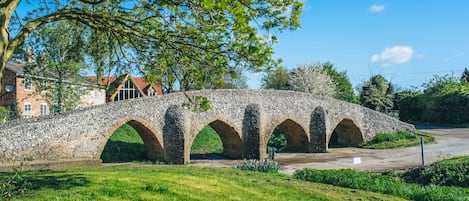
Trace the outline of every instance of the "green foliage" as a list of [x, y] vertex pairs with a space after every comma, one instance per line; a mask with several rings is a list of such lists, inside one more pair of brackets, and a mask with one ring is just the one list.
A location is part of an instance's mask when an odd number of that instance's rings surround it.
[[413, 90], [408, 90], [400, 93], [399, 106], [401, 120], [406, 121], [433, 123], [446, 123], [459, 124], [469, 122], [469, 95], [469, 84], [462, 82], [460, 83], [457, 77], [448, 75], [440, 76], [435, 75], [433, 78], [423, 85], [424, 89], [423, 92]]
[[386, 80], [382, 75], [373, 75], [369, 81], [365, 82], [361, 88], [359, 96], [360, 101], [361, 105], [377, 111], [384, 111], [387, 109], [393, 109], [394, 100], [394, 89], [391, 83]]
[[468, 68], [465, 68], [461, 76], [461, 83], [468, 84], [469, 84], [469, 72]]
[[192, 110], [194, 112], [203, 112], [208, 110], [211, 109], [210, 101], [209, 101], [207, 97], [201, 96], [189, 96], [184, 92], [187, 98], [187, 101], [182, 104], [182, 107], [188, 109]]
[[[407, 131], [402, 131], [404, 132], [392, 133], [379, 133], [371, 140], [360, 145], [362, 148], [373, 149], [389, 149], [393, 148], [402, 147], [414, 146], [420, 144], [420, 138], [415, 135]], [[434, 141], [434, 137], [430, 135], [422, 133], [423, 132], [417, 131], [420, 135], [424, 136], [424, 143], [426, 143]]]
[[13, 173], [9, 174], [6, 178], [5, 181], [0, 182], [0, 200], [9, 200], [21, 194], [25, 193], [25, 191], [27, 191], [31, 184], [22, 176], [22, 170], [18, 168], [15, 168]]
[[197, 135], [192, 144], [191, 150], [191, 154], [205, 154], [218, 153], [222, 153], [223, 151], [223, 146], [220, 138], [216, 131], [214, 130], [209, 126], [205, 126]]
[[286, 90], [290, 90], [292, 89], [289, 83], [289, 73], [286, 69], [282, 68], [278, 68], [271, 71], [268, 71], [264, 76], [261, 81], [261, 87], [264, 89], [269, 89]]
[[147, 160], [146, 153], [147, 153], [144, 146], [143, 141], [138, 133], [132, 126], [128, 124], [124, 124], [113, 133], [106, 144], [102, 154], [101, 153], [101, 158], [105, 163], [112, 162], [119, 162], [142, 161]]
[[451, 187], [443, 187], [431, 185], [423, 186], [415, 184], [409, 184], [395, 179], [389, 176], [385, 176], [374, 173], [359, 172], [351, 169], [343, 170], [323, 170], [303, 169], [294, 173], [294, 176], [298, 179], [307, 181], [323, 183], [332, 185], [381, 193], [395, 195], [404, 198], [418, 201], [435, 200], [467, 200], [469, 197], [469, 191], [466, 189]]
[[60, 113], [68, 110], [72, 110], [77, 108], [80, 101], [80, 96], [79, 91], [81, 87], [79, 72], [83, 69], [87, 67], [84, 63], [85, 59], [84, 52], [85, 47], [83, 35], [83, 27], [77, 25], [70, 22], [65, 21], [61, 22], [51, 23], [33, 32], [28, 41], [28, 48], [32, 48], [37, 56], [35, 62], [29, 63], [25, 66], [25, 73], [32, 76], [36, 86], [36, 93], [46, 98], [51, 105], [51, 111], [54, 113]]
[[352, 103], [359, 103], [358, 97], [356, 96], [355, 96], [353, 88], [346, 71], [339, 72], [337, 71], [332, 63], [327, 62], [322, 65], [327, 74], [331, 77], [336, 86], [335, 89], [334, 98]]
[[268, 147], [273, 147], [276, 153], [277, 152], [282, 152], [286, 150], [287, 148], [287, 143], [285, 135], [282, 130], [277, 127], [272, 134], [268, 142]]
[[279, 166], [277, 162], [269, 160], [264, 159], [262, 160], [245, 160], [242, 162], [241, 162], [235, 166], [235, 169], [242, 170], [254, 171], [259, 172], [263, 172], [274, 173], [278, 172]]
[[9, 120], [10, 115], [10, 111], [4, 107], [0, 106], [0, 123], [4, 122], [8, 120]]
[[402, 175], [406, 180], [415, 182], [424, 185], [430, 185], [428, 184], [436, 185], [453, 186], [457, 186], [467, 188], [469, 187], [469, 156], [461, 156], [436, 162], [427, 167], [421, 169], [414, 169], [406, 172]]

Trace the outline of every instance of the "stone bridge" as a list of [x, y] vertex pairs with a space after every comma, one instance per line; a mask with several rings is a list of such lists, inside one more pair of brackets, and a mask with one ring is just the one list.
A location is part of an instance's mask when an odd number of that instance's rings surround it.
[[76, 160], [101, 162], [100, 157], [108, 140], [115, 130], [127, 122], [139, 132], [150, 160], [164, 160], [169, 163], [184, 164], [190, 160], [190, 148], [196, 136], [202, 128], [209, 125], [217, 132], [223, 142], [223, 153], [228, 158], [239, 159], [243, 158], [252, 159], [266, 158], [267, 143], [276, 126], [282, 129], [286, 136], [289, 152], [326, 152], [330, 142], [345, 146], [355, 146], [364, 141], [372, 139], [375, 134], [381, 132], [395, 132], [404, 130], [415, 131], [414, 126], [358, 105], [328, 98], [323, 98], [300, 92], [268, 90], [208, 90], [188, 92], [189, 96], [205, 96], [210, 100], [212, 109], [204, 112], [197, 112], [181, 107], [188, 99], [181, 93], [116, 102], [57, 115], [46, 116], [41, 118], [12, 121], [0, 125], [0, 165], [13, 164], [23, 161], [42, 161], [46, 163], [53, 163]]

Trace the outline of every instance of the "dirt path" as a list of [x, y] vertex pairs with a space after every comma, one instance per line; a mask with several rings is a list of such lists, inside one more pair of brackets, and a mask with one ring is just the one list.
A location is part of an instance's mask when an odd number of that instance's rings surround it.
[[[281, 172], [291, 174], [295, 171], [305, 168], [324, 169], [334, 169], [351, 168], [363, 171], [382, 171], [392, 169], [404, 169], [421, 165], [421, 156], [420, 145], [413, 147], [385, 150], [371, 150], [355, 148], [344, 148], [330, 149], [328, 153], [310, 153], [306, 154], [300, 153], [287, 153], [277, 154], [275, 159], [281, 166]], [[449, 157], [465, 155], [469, 155], [469, 128], [443, 128], [426, 126], [417, 128], [434, 134], [436, 139], [434, 143], [425, 145], [425, 163], [429, 164], [442, 159]], [[226, 167], [233, 167], [240, 161], [228, 160], [191, 160], [191, 166]]]

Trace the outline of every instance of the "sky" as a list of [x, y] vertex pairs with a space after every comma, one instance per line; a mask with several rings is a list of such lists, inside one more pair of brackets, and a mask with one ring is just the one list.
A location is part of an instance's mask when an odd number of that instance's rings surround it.
[[[348, 76], [354, 87], [359, 86], [373, 75], [381, 74], [399, 88], [404, 89], [414, 86], [419, 87], [430, 79], [436, 74], [441, 75], [450, 74], [460, 76], [465, 67], [469, 67], [469, 1], [465, 0], [404, 0], [385, 0], [381, 1], [363, 0], [305, 0], [300, 29], [290, 32], [278, 33], [279, 43], [274, 45], [275, 57], [283, 59], [283, 64], [288, 70], [300, 64], [306, 64], [320, 62], [332, 62], [338, 71], [346, 71]], [[247, 73], [249, 88], [259, 88], [263, 73]]]

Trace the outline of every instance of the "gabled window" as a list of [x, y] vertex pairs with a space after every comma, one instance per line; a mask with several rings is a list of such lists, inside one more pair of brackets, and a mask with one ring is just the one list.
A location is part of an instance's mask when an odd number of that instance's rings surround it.
[[124, 85], [115, 96], [114, 99], [114, 101], [126, 100], [129, 99], [137, 98], [142, 96], [139, 90], [131, 80], [132, 79], [127, 79], [129, 80], [125, 81]]
[[24, 80], [24, 90], [27, 91], [31, 91], [32, 89], [32, 82], [31, 78], [26, 77]]

